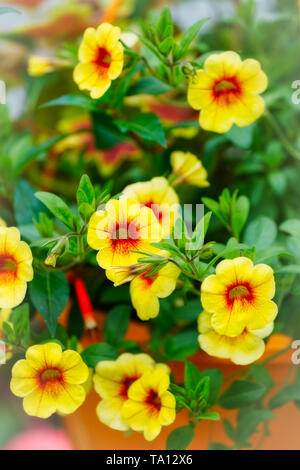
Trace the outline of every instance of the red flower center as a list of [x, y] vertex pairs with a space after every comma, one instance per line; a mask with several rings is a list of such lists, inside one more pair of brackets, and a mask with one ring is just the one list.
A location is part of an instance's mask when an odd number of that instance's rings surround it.
[[7, 281], [14, 279], [16, 276], [17, 268], [18, 266], [16, 261], [13, 256], [4, 254], [0, 254], [0, 277], [4, 280], [3, 278], [5, 277]]
[[156, 412], [160, 411], [161, 407], [161, 401], [158, 394], [155, 390], [151, 389], [150, 389], [148, 393], [147, 397], [145, 401], [151, 408], [152, 410]]
[[159, 206], [159, 204], [155, 203], [151, 200], [145, 203], [144, 202], [144, 207], [145, 206], [151, 209], [154, 213], [158, 221], [161, 222], [163, 214]]
[[254, 298], [252, 287], [247, 283], [241, 283], [243, 284], [238, 284], [232, 285], [228, 287], [226, 296], [227, 298], [227, 304], [231, 306], [233, 306], [234, 302], [237, 300], [244, 302], [251, 302]]
[[39, 374], [39, 380], [41, 385], [43, 386], [47, 385], [54, 384], [57, 382], [62, 382], [63, 376], [62, 378], [62, 374], [60, 370], [56, 368], [46, 368], [48, 369], [43, 369]]
[[225, 96], [229, 97], [232, 95], [236, 95], [240, 93], [240, 87], [235, 77], [230, 77], [232, 78], [223, 78], [215, 83], [213, 88], [213, 92], [215, 97], [218, 98], [221, 96]]
[[128, 376], [126, 377], [125, 377], [122, 383], [122, 385], [119, 393], [121, 397], [127, 400], [128, 398], [128, 390], [132, 383], [138, 379], [140, 378], [137, 376], [132, 377]]
[[111, 57], [109, 53], [105, 48], [101, 47], [99, 47], [97, 52], [97, 56], [94, 62], [97, 65], [102, 69], [106, 70], [109, 68], [111, 61]]

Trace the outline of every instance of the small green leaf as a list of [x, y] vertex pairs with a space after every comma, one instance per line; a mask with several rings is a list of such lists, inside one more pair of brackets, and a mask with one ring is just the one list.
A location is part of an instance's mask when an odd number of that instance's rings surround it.
[[131, 131], [139, 135], [144, 139], [148, 141], [157, 143], [166, 148], [166, 144], [164, 130], [162, 124], [160, 120], [155, 114], [151, 113], [146, 113], [144, 114], [140, 114], [136, 116], [130, 120], [116, 122], [123, 133]]
[[195, 436], [195, 431], [193, 427], [188, 425], [184, 426], [182, 426], [178, 428], [177, 428], [170, 433], [167, 439], [166, 448], [168, 450], [183, 450], [187, 448], [190, 443], [191, 443]]
[[77, 192], [77, 195], [78, 211], [82, 219], [86, 224], [95, 210], [95, 192], [92, 184], [88, 175], [84, 174], [81, 178]]
[[108, 360], [115, 360], [118, 356], [117, 352], [111, 345], [104, 343], [96, 343], [86, 348], [81, 354], [83, 360], [87, 366], [93, 368], [97, 366], [98, 362]]
[[197, 351], [199, 347], [198, 340], [198, 335], [196, 331], [192, 330], [187, 330], [174, 335], [168, 335], [165, 342], [165, 352], [170, 359], [175, 360], [184, 360], [191, 355]]
[[84, 95], [68, 94], [55, 99], [41, 105], [41, 108], [57, 106], [72, 106], [82, 108], [88, 110], [95, 110], [99, 109], [99, 105], [93, 100], [87, 96]]
[[154, 77], [144, 77], [135, 83], [130, 87], [128, 92], [128, 96], [143, 94], [159, 95], [173, 90], [169, 85]]
[[184, 34], [181, 40], [178, 48], [176, 48], [175, 56], [175, 60], [177, 60], [184, 56], [188, 49], [191, 43], [196, 37], [200, 29], [203, 25], [205, 23], [210, 19], [208, 18], [203, 18], [192, 25]]
[[69, 228], [74, 231], [75, 225], [76, 220], [75, 216], [64, 201], [59, 197], [51, 193], [47, 192], [37, 192], [35, 194], [36, 198], [40, 200], [50, 211], [54, 216], [62, 222]]
[[10, 320], [13, 324], [15, 333], [19, 343], [24, 347], [28, 347], [29, 343], [30, 333], [30, 326], [29, 307], [28, 303], [25, 303], [14, 309], [11, 315]]
[[54, 271], [37, 267], [35, 267], [35, 275], [33, 281], [30, 283], [29, 290], [31, 300], [36, 309], [42, 316], [46, 322], [47, 326], [52, 337], [55, 336], [57, 321], [65, 307], [69, 298], [69, 285], [65, 275], [59, 271]]
[[235, 145], [243, 149], [247, 149], [250, 148], [253, 140], [253, 137], [255, 125], [254, 126], [253, 124], [245, 127], [239, 127], [235, 125], [233, 125], [231, 129], [225, 134], [230, 141]]
[[184, 376], [184, 384], [187, 391], [194, 390], [195, 390], [198, 384], [201, 379], [201, 375], [200, 372], [196, 366], [192, 363], [187, 361], [185, 365]]
[[237, 380], [230, 385], [220, 397], [219, 400], [219, 405], [226, 409], [234, 409], [239, 408], [250, 405], [258, 401], [263, 396], [266, 391], [266, 387], [262, 384], [246, 381], [241, 380]]
[[300, 220], [298, 219], [291, 219], [287, 220], [280, 225], [280, 230], [281, 230], [288, 233], [294, 237], [300, 237]]
[[250, 246], [256, 246], [256, 251], [262, 250], [271, 246], [274, 242], [276, 238], [277, 234], [277, 228], [275, 222], [271, 219], [265, 216], [261, 216], [251, 222], [246, 228], [244, 236], [244, 243]]
[[300, 400], [300, 388], [299, 384], [292, 384], [294, 385], [289, 385], [285, 387], [281, 390], [274, 396], [271, 399], [269, 404], [271, 409], [278, 408], [282, 406], [291, 401]]

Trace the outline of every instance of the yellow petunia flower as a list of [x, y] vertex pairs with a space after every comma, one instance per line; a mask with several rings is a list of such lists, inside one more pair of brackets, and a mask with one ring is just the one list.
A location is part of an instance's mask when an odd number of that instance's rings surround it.
[[15, 307], [21, 303], [25, 296], [27, 288], [27, 282], [30, 282], [33, 278], [32, 259], [32, 255], [29, 245], [23, 241], [20, 241], [20, 234], [17, 228], [13, 227], [8, 228], [4, 227], [0, 227], [0, 308], [11, 308]]
[[200, 187], [207, 187], [210, 185], [207, 179], [207, 171], [203, 166], [201, 161], [194, 155], [188, 152], [179, 151], [175, 151], [171, 153], [171, 157], [172, 175], [174, 175], [174, 179], [172, 185], [175, 186], [181, 184], [189, 184], [194, 185]]
[[275, 294], [275, 282], [272, 268], [264, 264], [259, 264], [254, 266], [252, 261], [248, 258], [244, 257], [239, 257], [232, 260], [224, 260], [219, 263], [216, 268], [216, 274], [208, 276], [201, 285], [201, 300], [203, 307], [207, 312], [212, 313], [211, 324], [214, 330], [221, 335], [232, 337], [240, 335], [246, 328], [250, 330], [262, 329], [274, 320], [278, 312], [277, 305], [271, 300]]
[[139, 354], [124, 353], [118, 357], [116, 361], [103, 361], [99, 362], [96, 368], [94, 378], [94, 386], [96, 391], [102, 399], [97, 408], [97, 414], [100, 421], [113, 429], [124, 431], [129, 429], [127, 422], [122, 418], [121, 413], [124, 404], [128, 399], [128, 390], [131, 384], [140, 378], [144, 373], [157, 367], [163, 369], [166, 373], [170, 373], [168, 367], [162, 364], [155, 364], [154, 360], [148, 355], [143, 353]]
[[273, 329], [273, 322], [270, 323], [262, 329], [256, 330], [252, 330], [245, 328], [243, 332], [237, 336], [233, 337], [218, 334], [212, 327], [211, 322], [212, 314], [205, 311], [203, 311], [198, 318], [198, 329], [200, 333], [198, 338], [200, 346], [205, 352], [211, 356], [225, 359], [229, 359], [234, 363], [240, 365], [247, 365], [256, 361], [263, 355], [265, 348], [264, 338], [270, 335]]
[[168, 374], [162, 369], [146, 372], [142, 377], [131, 385], [128, 391], [128, 399], [122, 408], [122, 417], [134, 431], [142, 431], [146, 440], [151, 441], [157, 437], [161, 431], [162, 426], [170, 425], [174, 422], [176, 415], [176, 401], [174, 395], [169, 392], [170, 379]]
[[97, 29], [90, 27], [85, 30], [82, 42], [79, 49], [79, 64], [75, 67], [73, 77], [79, 88], [89, 90], [92, 98], [97, 99], [103, 95], [111, 85], [111, 81], [116, 79], [121, 73], [123, 66], [123, 47], [119, 40], [120, 34], [120, 29], [108, 23], [102, 23]]
[[31, 416], [35, 416], [41, 418], [49, 418], [53, 413], [58, 412], [64, 415], [71, 414], [84, 402], [86, 394], [82, 384], [88, 379], [89, 371], [78, 352], [67, 350], [63, 352], [61, 346], [56, 343], [45, 343], [47, 344], [31, 346], [26, 353], [26, 360], [19, 360], [14, 366], [12, 370], [12, 377], [10, 386], [13, 393], [19, 397], [24, 397], [23, 406], [26, 413]]
[[40, 56], [33, 55], [29, 57], [28, 62], [28, 74], [31, 76], [41, 76], [48, 73], [53, 72], [56, 68], [54, 60], [51, 58]]
[[204, 64], [204, 70], [197, 70], [196, 76], [192, 77], [188, 88], [188, 102], [195, 110], [201, 110], [199, 122], [203, 129], [220, 133], [224, 133], [230, 130], [233, 124], [235, 124], [240, 127], [248, 126], [263, 114], [265, 107], [264, 99], [258, 95], [266, 90], [268, 83], [267, 77], [262, 70], [259, 62], [253, 59], [247, 59], [243, 62], [237, 53], [230, 51], [218, 54], [214, 54], [208, 57]]
[[164, 298], [169, 296], [176, 288], [176, 281], [180, 274], [180, 269], [172, 263], [170, 262], [156, 273], [149, 276], [149, 269], [132, 280], [130, 286], [130, 294], [133, 306], [136, 309], [138, 317], [142, 320], [149, 320], [150, 318], [154, 318], [158, 315], [160, 306], [159, 303], [159, 298]]
[[122, 198], [118, 200], [112, 199], [106, 204], [105, 210], [100, 210], [93, 214], [90, 220], [88, 230], [87, 241], [90, 247], [99, 251], [97, 257], [97, 262], [102, 268], [107, 270], [113, 267], [129, 266], [135, 264], [142, 255], [133, 251], [154, 252], [159, 251], [150, 244], [153, 242], [157, 242], [161, 240], [161, 229], [156, 217], [152, 210], [145, 206], [141, 208], [140, 204], [136, 201], [126, 198]]
[[143, 206], [151, 208], [155, 214], [162, 228], [162, 237], [165, 238], [171, 233], [175, 221], [180, 209], [179, 199], [175, 191], [169, 184], [166, 178], [162, 177], [156, 177], [149, 181], [136, 183], [129, 185], [123, 190], [123, 194], [127, 197], [137, 201]]

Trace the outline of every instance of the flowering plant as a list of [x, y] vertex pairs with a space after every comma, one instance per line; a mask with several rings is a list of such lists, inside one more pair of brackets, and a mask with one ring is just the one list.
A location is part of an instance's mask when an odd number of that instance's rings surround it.
[[[279, 391], [273, 391], [273, 379], [266, 365], [289, 349], [298, 332], [297, 311], [300, 221], [296, 211], [299, 190], [295, 170], [299, 168], [297, 144], [291, 144], [276, 120], [281, 118], [279, 85], [247, 44], [240, 53], [225, 48], [214, 50], [209, 35], [197, 36], [209, 19], [200, 19], [183, 33], [175, 29], [169, 8], [165, 8], [137, 28], [119, 27], [106, 20], [86, 28], [76, 42], [57, 46], [57, 55], [45, 58], [32, 53], [28, 61], [28, 83], [32, 85], [29, 108], [32, 133], [24, 132], [24, 115], [12, 130], [6, 107], [1, 106], [2, 126], [0, 189], [0, 326], [2, 362], [14, 361], [10, 386], [12, 393], [22, 399], [26, 414], [46, 419], [56, 412], [64, 416], [75, 412], [84, 403], [93, 387], [100, 400], [95, 412], [102, 423], [117, 431], [142, 433], [146, 441], [155, 440], [163, 428], [173, 425], [166, 442], [167, 449], [187, 449], [204, 420], [222, 421], [231, 444], [210, 441], [209, 448], [248, 448], [253, 433], [263, 423], [262, 436], [267, 435], [269, 422], [276, 418], [273, 410], [291, 401], [300, 406], [299, 376], [289, 373]], [[126, 338], [130, 322], [142, 322], [149, 331], [147, 343]], [[216, 368], [198, 368], [193, 359], [199, 351], [219, 360]], [[273, 356], [267, 353], [271, 334], [279, 336], [284, 344]], [[234, 380], [228, 387], [220, 365], [235, 364]], [[239, 409], [236, 427], [223, 417], [223, 409]], [[178, 379], [171, 368], [174, 361], [184, 362], [184, 379]], [[176, 426], [176, 418], [185, 408], [189, 417], [183, 426]], [[240, 9], [241, 23], [255, 11]]]

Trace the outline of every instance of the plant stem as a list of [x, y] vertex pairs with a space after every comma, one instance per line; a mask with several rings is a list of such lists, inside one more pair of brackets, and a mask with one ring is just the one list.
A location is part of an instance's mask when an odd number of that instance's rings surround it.
[[277, 135], [279, 139], [283, 146], [290, 155], [299, 160], [300, 160], [300, 151], [299, 151], [292, 146], [282, 129], [275, 118], [274, 117], [268, 110], [266, 110], [264, 115], [268, 122], [270, 126]]

